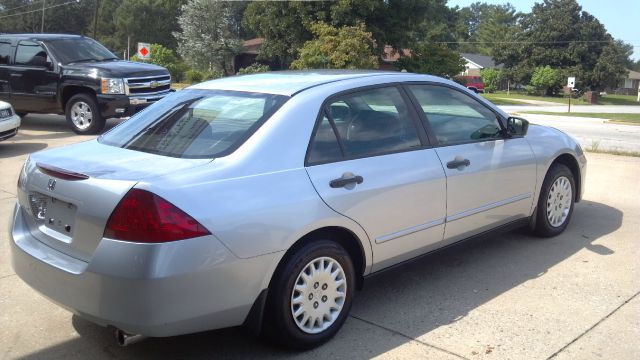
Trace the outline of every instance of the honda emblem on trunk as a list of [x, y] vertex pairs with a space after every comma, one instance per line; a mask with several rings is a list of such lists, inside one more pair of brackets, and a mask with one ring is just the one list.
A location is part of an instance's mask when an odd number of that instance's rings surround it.
[[56, 180], [54, 179], [49, 179], [47, 187], [50, 191], [53, 191], [55, 188], [56, 184]]

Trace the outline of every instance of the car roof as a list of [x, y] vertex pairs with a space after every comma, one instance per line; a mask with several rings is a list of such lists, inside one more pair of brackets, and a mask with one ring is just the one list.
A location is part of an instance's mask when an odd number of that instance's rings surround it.
[[[241, 75], [222, 78], [205, 82], [191, 86], [189, 89], [224, 90], [239, 91], [247, 91], [292, 96], [300, 92], [310, 88], [338, 81], [388, 75], [403, 76], [407, 76], [408, 81], [410, 76], [417, 76], [415, 74], [391, 71], [363, 70], [307, 70], [305, 71], [278, 71], [247, 75]], [[439, 78], [428, 76], [434, 80]]]
[[46, 33], [42, 34], [33, 34], [29, 33], [15, 34], [10, 34], [0, 33], [0, 38], [15, 39], [26, 39], [42, 41], [61, 39], [77, 39], [85, 37], [81, 35], [65, 34], [50, 34]]

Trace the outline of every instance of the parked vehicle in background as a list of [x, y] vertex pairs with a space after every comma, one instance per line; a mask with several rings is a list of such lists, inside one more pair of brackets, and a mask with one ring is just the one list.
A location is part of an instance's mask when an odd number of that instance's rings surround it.
[[164, 337], [244, 324], [288, 347], [309, 348], [325, 342], [337, 333], [348, 315], [355, 293], [368, 275], [485, 232], [528, 226], [540, 236], [556, 236], [564, 231], [582, 194], [587, 161], [578, 143], [557, 129], [527, 124], [527, 120], [512, 117], [458, 84], [433, 76], [392, 72], [348, 71], [266, 73], [232, 77], [201, 83], [171, 95], [94, 140], [35, 153], [26, 161], [19, 178], [10, 239], [15, 274], [45, 296], [96, 323], [117, 328], [119, 344], [127, 344], [138, 335]]
[[480, 76], [459, 76], [454, 79], [475, 93], [484, 93], [485, 86]]
[[20, 117], [16, 114], [14, 110], [10, 104], [0, 100], [0, 141], [8, 139], [14, 136], [18, 133], [18, 129], [20, 125], [21, 121]]
[[156, 65], [125, 61], [121, 60], [98, 42], [87, 37], [75, 35], [37, 34], [0, 34], [0, 99], [12, 104], [16, 112], [22, 116], [28, 113], [49, 113], [64, 114], [71, 129], [80, 134], [98, 134], [104, 127], [106, 118], [131, 116], [150, 104], [159, 100], [170, 93], [171, 76], [165, 68]]

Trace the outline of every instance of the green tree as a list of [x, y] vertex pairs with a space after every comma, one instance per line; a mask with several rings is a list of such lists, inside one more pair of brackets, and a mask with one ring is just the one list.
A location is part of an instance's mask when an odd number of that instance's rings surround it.
[[303, 46], [305, 42], [312, 39], [312, 34], [308, 27], [315, 22], [328, 20], [330, 2], [305, 2], [295, 1], [261, 2], [256, 1], [249, 4], [244, 14], [244, 26], [252, 31], [258, 36], [265, 39], [259, 54], [259, 59], [272, 59], [278, 61], [282, 67], [287, 67], [297, 55], [297, 50]]
[[345, 26], [338, 28], [321, 22], [312, 25], [311, 29], [315, 37], [313, 40], [307, 41], [299, 51], [300, 57], [291, 64], [291, 69], [329, 68], [327, 69], [372, 69], [378, 67], [378, 58], [374, 52], [376, 45], [371, 34], [366, 31], [364, 24], [359, 24], [355, 26]]
[[218, 70], [227, 74], [233, 73], [233, 57], [239, 53], [242, 47], [235, 18], [237, 2], [217, 2], [206, 0], [190, 0], [182, 8], [182, 13], [177, 20], [182, 30], [173, 34], [178, 40], [178, 53], [192, 66], [201, 70]]
[[500, 86], [500, 84], [504, 78], [504, 75], [502, 71], [494, 68], [486, 68], [481, 70], [481, 77], [484, 84], [484, 91], [488, 93], [497, 91]]
[[514, 32], [518, 20], [522, 14], [517, 12], [513, 6], [509, 3], [502, 5], [495, 5], [482, 2], [476, 2], [467, 7], [463, 7], [457, 11], [456, 27], [457, 37], [458, 40], [465, 43], [460, 45], [459, 50], [464, 52], [479, 53], [490, 56], [496, 43], [504, 41], [508, 39], [510, 33]]
[[603, 89], [608, 87], [615, 88], [628, 73], [628, 65], [629, 59], [633, 51], [633, 47], [620, 41], [617, 41], [604, 48], [592, 72], [591, 84], [598, 89]]
[[135, 52], [136, 43], [141, 42], [160, 44], [171, 49], [175, 49], [177, 45], [176, 40], [171, 34], [178, 28], [178, 17], [182, 5], [187, 0], [123, 0], [116, 10], [114, 15], [115, 35], [117, 39], [118, 47], [126, 48], [127, 38], [130, 38], [131, 49], [132, 53]]
[[534, 69], [531, 79], [531, 84], [538, 90], [545, 93], [547, 95], [551, 95], [555, 92], [561, 87], [563, 82], [563, 77], [559, 70], [554, 69], [547, 65], [543, 67], [538, 67]]
[[[520, 77], [516, 80], [524, 83], [528, 82], [532, 75], [532, 69], [542, 66], [549, 66], [556, 69], [561, 69], [565, 74], [577, 77], [579, 81], [583, 81], [581, 87], [597, 90], [602, 89], [603, 84], [594, 73], [596, 66], [601, 59], [602, 51], [614, 43], [614, 39], [597, 19], [583, 10], [575, 0], [545, 0], [541, 3], [535, 4], [531, 13], [524, 15], [515, 32], [510, 35], [508, 43], [498, 44], [493, 50], [493, 57], [508, 68], [513, 68], [515, 73]], [[621, 65], [613, 63], [607, 71], [611, 74], [616, 72], [612, 68]], [[614, 59], [616, 56], [608, 56], [604, 59]], [[621, 53], [617, 49], [610, 52]]]
[[428, 74], [451, 78], [464, 71], [466, 62], [457, 52], [444, 45], [429, 43], [419, 43], [412, 48], [410, 56], [400, 58], [396, 63], [396, 67], [411, 72]]
[[244, 23], [246, 27], [265, 39], [260, 56], [261, 58], [277, 59], [284, 67], [297, 56], [297, 51], [304, 43], [312, 38], [311, 25], [317, 22], [324, 22], [335, 27], [364, 25], [379, 46], [376, 51], [379, 56], [384, 52], [384, 45], [390, 45], [395, 49], [410, 48], [416, 41], [453, 41], [455, 38], [449, 28], [454, 16], [453, 11], [446, 6], [446, 0], [338, 0], [308, 2], [292, 1], [270, 2], [253, 2], [247, 7], [244, 18]]
[[[66, 4], [59, 6], [53, 6], [62, 4], [62, 2], [49, 2], [45, 3], [44, 24], [44, 32], [53, 33], [67, 33], [84, 34], [87, 27], [92, 19], [92, 16], [69, 16], [69, 14], [93, 14], [93, 9], [95, 8], [96, 0], [86, 0], [88, 1], [70, 2], [63, 2]], [[0, 32], [17, 33], [40, 33], [42, 22], [42, 2], [30, 0], [3, 0], [0, 5]]]

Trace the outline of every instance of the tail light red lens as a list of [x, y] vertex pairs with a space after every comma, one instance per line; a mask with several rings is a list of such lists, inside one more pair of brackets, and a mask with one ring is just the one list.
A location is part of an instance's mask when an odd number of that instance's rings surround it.
[[161, 243], [187, 239], [211, 234], [205, 227], [183, 211], [161, 197], [148, 191], [134, 188], [128, 192], [116, 207], [108, 219], [104, 234], [105, 238], [134, 242], [147, 243]]

